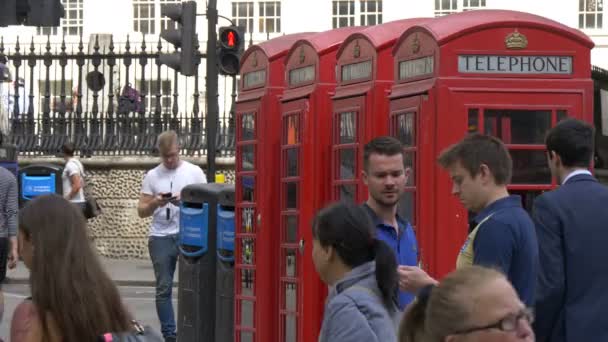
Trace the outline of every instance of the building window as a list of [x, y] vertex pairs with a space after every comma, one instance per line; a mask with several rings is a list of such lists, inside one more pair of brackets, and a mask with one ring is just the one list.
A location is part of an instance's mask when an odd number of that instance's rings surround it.
[[70, 35], [79, 36], [82, 34], [83, 26], [83, 0], [62, 0], [65, 12], [65, 17], [60, 20], [60, 27], [37, 27], [37, 35], [57, 35], [59, 31], [64, 35]]
[[280, 2], [276, 1], [266, 1], [262, 2], [259, 2], [259, 32], [264, 33], [273, 33], [280, 32], [281, 28], [281, 24], [280, 19], [281, 11]]
[[332, 6], [332, 27], [337, 28], [351, 26], [355, 25], [355, 0], [334, 0]]
[[140, 92], [141, 95], [145, 95], [145, 106], [146, 112], [156, 112], [156, 106], [157, 94], [161, 95], [160, 99], [161, 101], [161, 113], [167, 113], [171, 111], [172, 99], [172, 87], [171, 80], [146, 80], [145, 93], [141, 91], [143, 91], [141, 80], [136, 80], [136, 87]]
[[360, 25], [364, 26], [369, 25], [374, 25], [382, 23], [382, 0], [360, 0]]
[[601, 29], [603, 26], [603, 0], [579, 0], [579, 28], [584, 29]]
[[[177, 30], [178, 28], [178, 23], [166, 17], [161, 17], [160, 20], [161, 23], [160, 32], [169, 28], [170, 28], [168, 24], [170, 23], [174, 24], [172, 28]], [[160, 7], [159, 16], [166, 4], [174, 4], [180, 2], [182, 2], [178, 0], [160, 0]]]
[[232, 17], [237, 26], [244, 27], [246, 32], [252, 33], [254, 28], [253, 24], [254, 20], [254, 12], [253, 14], [254, 6], [254, 2], [232, 2]]
[[155, 0], [133, 0], [133, 31], [145, 34], [155, 34]]
[[454, 13], [456, 13], [458, 9], [457, 2], [457, 0], [435, 0], [435, 17], [437, 17]]
[[463, 0], [463, 5], [462, 10], [465, 11], [479, 9], [485, 8], [486, 6], [486, 0]]

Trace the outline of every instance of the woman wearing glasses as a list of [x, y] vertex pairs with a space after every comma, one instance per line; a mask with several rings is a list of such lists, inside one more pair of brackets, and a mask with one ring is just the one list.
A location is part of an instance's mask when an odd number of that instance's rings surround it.
[[407, 309], [400, 328], [399, 342], [497, 342], [534, 342], [534, 334], [531, 327], [533, 320], [533, 312], [524, 306], [514, 289], [504, 275], [495, 270], [477, 266], [469, 266], [453, 272], [437, 285], [429, 286], [420, 291], [419, 296]]

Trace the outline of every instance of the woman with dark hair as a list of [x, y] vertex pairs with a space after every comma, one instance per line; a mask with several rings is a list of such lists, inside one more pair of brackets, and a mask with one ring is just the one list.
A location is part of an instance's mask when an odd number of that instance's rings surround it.
[[124, 306], [115, 285], [105, 272], [87, 237], [85, 218], [79, 210], [59, 195], [47, 195], [36, 198], [19, 211], [19, 241], [20, 253], [26, 266], [30, 271], [30, 287], [32, 296], [18, 305], [13, 316], [11, 327], [11, 342], [34, 342], [97, 341], [98, 336], [108, 332], [123, 332], [132, 330], [131, 316]]
[[514, 288], [503, 274], [496, 270], [479, 266], [467, 266], [450, 273], [437, 285], [430, 285], [422, 289], [415, 301], [407, 307], [399, 332], [399, 342], [534, 342], [534, 335], [531, 326], [534, 317], [531, 310], [525, 307]]
[[326, 304], [319, 342], [331, 342], [335, 341], [346, 342], [396, 342], [395, 324], [398, 312], [396, 305], [397, 283], [397, 268], [396, 259], [390, 247], [376, 237], [373, 223], [364, 208], [350, 203], [338, 203], [322, 209], [313, 222], [313, 249], [312, 254], [314, 265], [322, 280], [331, 287]]

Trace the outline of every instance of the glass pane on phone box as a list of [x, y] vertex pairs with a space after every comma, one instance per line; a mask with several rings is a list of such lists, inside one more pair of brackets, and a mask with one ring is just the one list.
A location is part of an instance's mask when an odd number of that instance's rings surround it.
[[339, 196], [338, 196], [341, 201], [354, 201], [355, 199], [356, 189], [356, 185], [352, 184], [347, 184], [345, 185], [340, 185], [339, 188]]
[[286, 190], [285, 191], [285, 208], [292, 209], [296, 209], [297, 207], [297, 199], [298, 187], [298, 183], [293, 182], [291, 183], [286, 183], [285, 186]]
[[339, 157], [339, 168], [340, 166], [339, 175], [339, 179], [355, 179], [355, 164], [356, 158], [355, 154], [355, 149], [343, 149], [338, 151]]
[[547, 162], [546, 152], [542, 150], [511, 150], [510, 152], [513, 163], [513, 167], [512, 184], [551, 184], [551, 174]]
[[241, 227], [241, 232], [244, 233], [253, 233], [254, 231], [254, 212], [255, 214], [254, 208], [243, 208], [242, 210]]
[[252, 332], [246, 331], [241, 331], [240, 334], [240, 341], [243, 342], [253, 342], [254, 340], [254, 336]]
[[241, 169], [244, 171], [249, 171], [254, 170], [255, 166], [255, 145], [243, 145], [241, 148], [241, 159], [242, 157]]
[[416, 153], [414, 152], [405, 152], [404, 155], [404, 167], [407, 178], [406, 186], [415, 186], [416, 175], [415, 174], [415, 161]]
[[250, 269], [242, 269], [241, 272], [241, 283], [242, 295], [249, 296], [253, 296], [254, 294], [255, 276], [255, 271]]
[[296, 250], [294, 249], [288, 249], [286, 250], [285, 251], [285, 276], [289, 277], [293, 277], [297, 276], [297, 263]]
[[401, 141], [403, 145], [407, 147], [415, 145], [415, 140], [414, 113], [406, 113], [397, 116], [397, 138]]
[[297, 285], [292, 283], [284, 283], [283, 286], [284, 286], [285, 296], [285, 310], [289, 311], [293, 311], [295, 312], [297, 308]]
[[523, 208], [531, 214], [533, 210], [533, 208], [534, 200], [544, 192], [545, 191], [539, 190], [512, 190], [508, 192], [512, 195], [517, 195], [521, 196]]
[[253, 327], [254, 315], [254, 304], [252, 301], [246, 300], [241, 300], [241, 326], [246, 327]]
[[255, 263], [255, 243], [254, 239], [250, 238], [243, 238], [241, 242], [241, 249], [242, 263], [245, 264], [251, 265]]
[[356, 140], [356, 119], [355, 112], [344, 112], [339, 115], [340, 120], [339, 127], [339, 143], [341, 144], [354, 143]]
[[409, 191], [405, 191], [402, 195], [398, 203], [397, 212], [400, 217], [405, 220], [409, 222], [413, 225], [415, 225], [415, 196], [415, 192]]
[[245, 114], [243, 115], [242, 116], [242, 133], [241, 131], [242, 139], [240, 139], [244, 141], [249, 140], [254, 140], [255, 138], [255, 124], [254, 115], [252, 114]]
[[505, 144], [543, 144], [546, 133], [551, 127], [551, 110], [532, 110], [488, 109], [484, 111], [484, 119], [485, 133], [500, 138]]
[[286, 243], [294, 243], [297, 241], [298, 227], [298, 216], [294, 215], [288, 215], [290, 216], [285, 216], [284, 221], [285, 219], [284, 241]]
[[296, 339], [297, 333], [297, 317], [294, 315], [285, 315], [284, 318], [284, 324], [285, 342], [295, 342], [298, 340]]
[[286, 156], [285, 160], [286, 176], [289, 177], [293, 177], [298, 176], [299, 172], [298, 168], [298, 164], [299, 150], [296, 148], [293, 148], [285, 150], [285, 156]]
[[255, 178], [252, 176], [246, 176], [242, 177], [242, 196], [243, 196], [242, 200], [246, 202], [254, 202], [255, 200], [254, 192], [255, 188]]

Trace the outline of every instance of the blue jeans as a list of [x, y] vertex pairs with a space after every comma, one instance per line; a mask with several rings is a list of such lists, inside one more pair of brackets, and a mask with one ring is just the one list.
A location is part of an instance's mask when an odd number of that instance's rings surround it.
[[174, 311], [171, 298], [174, 274], [178, 256], [178, 234], [160, 237], [156, 236], [151, 236], [148, 243], [149, 251], [153, 265], [156, 281], [156, 305], [157, 313], [161, 326], [161, 332], [164, 337], [172, 337], [176, 336], [176, 327]]

